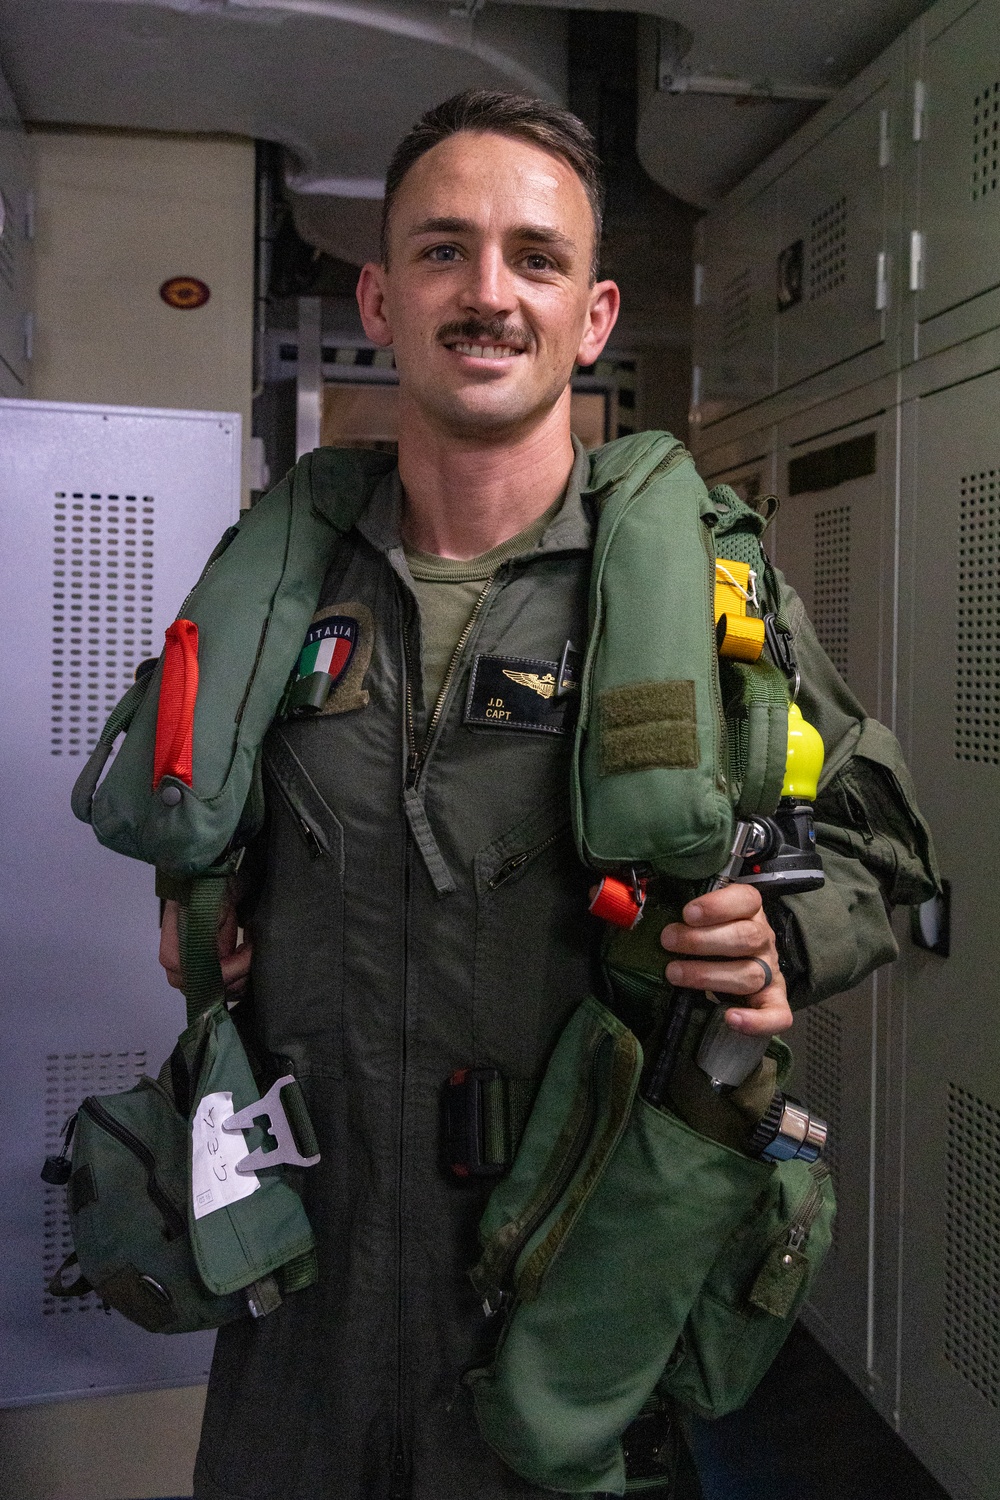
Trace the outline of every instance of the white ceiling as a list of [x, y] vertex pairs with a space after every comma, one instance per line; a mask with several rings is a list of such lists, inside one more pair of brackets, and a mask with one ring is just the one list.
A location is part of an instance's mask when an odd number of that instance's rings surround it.
[[[391, 146], [426, 108], [466, 86], [515, 87], [554, 98], [565, 97], [567, 12], [551, 0], [529, 6], [488, 0], [473, 17], [454, 14], [448, 0], [0, 0], [0, 63], [25, 119], [69, 124], [230, 133], [278, 141], [294, 154], [293, 180], [298, 190], [361, 200], [378, 194]], [[924, 8], [921, 0], [576, 0], [576, 8], [632, 10], [672, 18], [693, 35], [682, 65], [689, 72], [835, 89], [850, 78]], [[767, 103], [737, 108], [732, 100], [659, 93], [655, 87], [657, 23], [651, 19], [641, 27], [639, 155], [648, 172], [666, 189], [703, 206], [742, 175], [799, 122], [810, 106]]]

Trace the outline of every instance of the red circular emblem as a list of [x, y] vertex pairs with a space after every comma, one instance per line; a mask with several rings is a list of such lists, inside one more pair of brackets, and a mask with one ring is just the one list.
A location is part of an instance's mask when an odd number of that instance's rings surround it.
[[169, 279], [160, 286], [159, 293], [163, 301], [173, 308], [180, 310], [191, 310], [201, 307], [209, 300], [210, 290], [206, 282], [191, 276], [177, 276]]

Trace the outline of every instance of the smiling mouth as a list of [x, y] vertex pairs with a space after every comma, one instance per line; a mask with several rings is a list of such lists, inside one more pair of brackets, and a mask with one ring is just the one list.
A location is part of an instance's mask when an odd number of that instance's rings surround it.
[[445, 345], [453, 351], [472, 358], [488, 360], [510, 359], [525, 352], [521, 348], [508, 345], [480, 344], [465, 342], [451, 342]]

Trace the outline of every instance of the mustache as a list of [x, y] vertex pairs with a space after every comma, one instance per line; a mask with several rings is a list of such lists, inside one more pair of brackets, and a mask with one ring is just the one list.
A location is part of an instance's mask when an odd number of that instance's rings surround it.
[[442, 325], [437, 336], [440, 342], [455, 340], [481, 345], [506, 345], [523, 352], [532, 346], [533, 341], [528, 331], [501, 316], [490, 320], [471, 318]]

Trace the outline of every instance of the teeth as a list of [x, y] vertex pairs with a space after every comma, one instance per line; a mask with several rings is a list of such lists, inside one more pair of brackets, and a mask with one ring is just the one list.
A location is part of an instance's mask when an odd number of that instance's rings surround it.
[[464, 355], [476, 358], [497, 359], [514, 357], [519, 351], [507, 346], [495, 346], [461, 343], [457, 343], [451, 347]]

